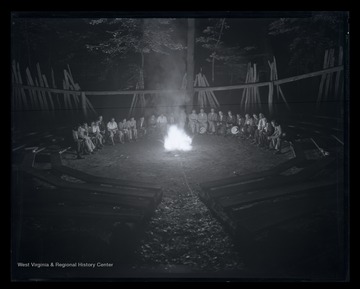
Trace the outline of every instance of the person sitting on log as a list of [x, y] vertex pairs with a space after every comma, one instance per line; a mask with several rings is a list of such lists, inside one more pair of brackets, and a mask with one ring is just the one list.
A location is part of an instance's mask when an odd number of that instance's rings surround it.
[[161, 113], [157, 120], [157, 126], [159, 130], [163, 137], [165, 137], [167, 128], [167, 120], [166, 116], [162, 113]]
[[239, 130], [239, 134], [238, 132], [237, 136], [241, 136], [242, 134], [242, 129], [244, 125], [245, 121], [245, 119], [240, 115], [242, 114], [236, 114], [236, 126], [238, 126]]
[[257, 129], [257, 127], [259, 120], [258, 116], [255, 114], [253, 114], [251, 118], [252, 120], [251, 124], [249, 128], [249, 134], [248, 138], [254, 138], [255, 134], [255, 132]]
[[156, 115], [152, 115], [149, 120], [149, 132], [150, 134], [154, 134], [156, 130], [157, 124], [157, 120], [155, 116]]
[[140, 138], [145, 136], [147, 131], [146, 128], [145, 118], [142, 116], [137, 122], [137, 127], [139, 135]]
[[260, 134], [259, 137], [260, 140], [259, 141], [260, 144], [257, 146], [262, 147], [263, 147], [267, 149], [269, 148], [269, 144], [270, 142], [268, 138], [268, 137], [272, 135], [274, 131], [274, 129], [270, 122], [264, 117], [264, 128]]
[[226, 131], [226, 118], [222, 111], [219, 111], [219, 114], [217, 124], [217, 134], [220, 135], [225, 135]]
[[105, 124], [103, 120], [103, 116], [99, 116], [97, 123], [98, 123], [99, 128], [100, 132], [104, 138], [105, 139], [106, 128]]
[[94, 139], [96, 140], [95, 143], [97, 144], [95, 144], [100, 150], [103, 146], [103, 137], [100, 131], [98, 124], [94, 121], [91, 124], [91, 125], [88, 130], [89, 132], [90, 137], [96, 138]]
[[[256, 144], [259, 145], [260, 143], [260, 135], [265, 127], [265, 118], [263, 114], [261, 113], [260, 112], [257, 127], [257, 128], [254, 133], [254, 142], [253, 140], [252, 144]], [[255, 121], [256, 123], [256, 120]]]
[[131, 121], [130, 119], [126, 121], [125, 127], [128, 129], [129, 133], [129, 140], [131, 143], [134, 139], [133, 132], [131, 125]]
[[246, 113], [245, 118], [245, 123], [243, 129], [244, 136], [247, 138], [250, 138], [251, 136], [252, 129], [253, 125], [253, 120], [248, 113], [247, 115]]
[[[112, 118], [111, 121], [108, 122], [107, 127], [109, 134], [109, 136], [113, 145], [115, 145], [114, 139], [114, 135], [115, 136], [119, 135], [118, 130], [118, 126], [116, 122], [115, 123], [115, 118]], [[119, 138], [120, 140], [120, 137]]]
[[90, 138], [87, 134], [87, 132], [84, 125], [83, 126], [79, 126], [78, 131], [78, 136], [79, 138], [84, 140], [85, 147], [90, 154], [92, 154], [94, 153], [95, 147], [94, 143], [92, 142]]
[[208, 115], [209, 131], [210, 134], [215, 134], [216, 132], [216, 123], [218, 120], [218, 116], [216, 112], [215, 114], [215, 109], [213, 108], [211, 108], [211, 110], [209, 114]]
[[198, 119], [198, 115], [196, 114], [196, 110], [192, 110], [192, 111], [191, 115], [190, 113], [188, 118], [189, 120], [189, 126], [190, 130], [193, 135], [196, 133], [198, 133], [198, 123], [197, 125]]
[[121, 122], [120, 121], [118, 125], [120, 136], [120, 141], [123, 145], [126, 141], [130, 141], [130, 132], [127, 126], [127, 121], [125, 117]]
[[197, 117], [197, 131], [200, 132], [201, 132], [204, 130], [203, 134], [204, 133], [207, 131], [208, 122], [208, 118], [206, 112], [205, 114], [203, 107], [202, 109], [201, 107], [200, 112]]
[[89, 137], [92, 142], [95, 146], [95, 149], [93, 150], [97, 150], [99, 147], [98, 140], [95, 136], [95, 135], [91, 133], [91, 124], [89, 127], [88, 125], [85, 121], [82, 127], [84, 128], [84, 132], [85, 136]]
[[80, 155], [83, 153], [84, 153], [84, 139], [80, 139], [78, 133], [79, 127], [80, 129], [80, 124], [77, 126], [73, 127], [72, 132], [72, 137], [75, 144], [75, 148], [77, 156], [77, 159], [83, 159], [85, 158]]
[[136, 119], [135, 121], [134, 117], [131, 117], [130, 121], [129, 122], [129, 126], [131, 133], [132, 138], [135, 142], [136, 141], [138, 136], [137, 134], [138, 132], [137, 133]]
[[282, 130], [280, 124], [278, 124], [276, 120], [272, 120], [271, 123], [274, 129], [274, 133], [270, 136], [268, 138], [270, 141], [269, 149], [275, 149], [274, 155], [275, 154], [280, 154], [281, 152], [281, 144]]
[[236, 120], [235, 117], [229, 109], [228, 114], [228, 115], [226, 119], [226, 134], [231, 134], [231, 128], [236, 124]]

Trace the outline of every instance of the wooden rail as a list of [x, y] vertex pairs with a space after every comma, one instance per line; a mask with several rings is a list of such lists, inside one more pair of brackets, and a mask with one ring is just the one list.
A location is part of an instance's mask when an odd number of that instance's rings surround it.
[[[253, 87], [259, 87], [272, 85], [278, 85], [321, 75], [334, 72], [341, 71], [344, 69], [344, 65], [341, 66], [333, 67], [332, 68], [300, 75], [290, 77], [278, 80], [264, 82], [260, 82], [241, 84], [227, 86], [201, 87], [195, 87], [193, 92], [208, 91], [220, 91], [240, 89], [248, 88]], [[187, 90], [183, 89], [178, 89], [176, 90], [143, 90], [101, 91], [82, 91], [84, 90], [71, 91], [71, 94], [81, 95], [83, 92], [87, 95], [131, 95], [137, 93], [149, 94], [162, 93], [183, 93]], [[28, 90], [35, 90], [47, 92], [60, 93], [69, 93], [69, 90], [51, 88], [31, 86], [25, 85], [14, 84], [13, 86]]]

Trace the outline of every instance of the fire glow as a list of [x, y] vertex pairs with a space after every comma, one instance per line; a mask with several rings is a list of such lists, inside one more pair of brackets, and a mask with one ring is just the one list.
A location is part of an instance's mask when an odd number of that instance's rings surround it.
[[169, 127], [167, 134], [164, 141], [164, 148], [168, 151], [173, 151], [177, 150], [182, 151], [190, 151], [192, 148], [191, 144], [192, 142], [192, 138], [185, 134], [184, 130], [183, 130], [174, 125], [173, 125]]

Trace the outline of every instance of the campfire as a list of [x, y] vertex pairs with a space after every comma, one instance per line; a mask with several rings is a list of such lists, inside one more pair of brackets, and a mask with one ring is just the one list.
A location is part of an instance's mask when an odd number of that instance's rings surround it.
[[187, 135], [186, 135], [185, 131], [179, 128], [175, 125], [173, 125], [169, 127], [167, 134], [164, 141], [164, 146], [165, 150], [170, 151], [190, 151], [192, 148], [191, 144], [192, 142], [192, 138]]

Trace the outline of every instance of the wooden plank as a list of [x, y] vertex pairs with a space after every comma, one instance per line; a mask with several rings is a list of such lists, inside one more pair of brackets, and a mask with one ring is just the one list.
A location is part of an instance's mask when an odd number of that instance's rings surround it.
[[22, 210], [21, 214], [26, 217], [44, 217], [53, 219], [54, 217], [58, 217], [62, 219], [67, 218], [81, 218], [92, 219], [92, 218], [97, 220], [101, 219], [110, 220], [114, 220], [140, 223], [144, 221], [144, 216], [139, 214], [140, 215], [130, 215], [125, 213], [113, 211], [105, 210], [84, 209], [74, 208], [68, 208], [63, 206], [51, 207], [48, 208], [43, 206], [39, 206], [38, 208], [26, 208]]
[[82, 111], [84, 116], [87, 117], [88, 113], [87, 112], [86, 97], [84, 91], [81, 95], [81, 103]]
[[160, 193], [161, 189], [160, 187], [153, 184], [141, 182], [132, 182], [119, 179], [108, 178], [95, 176], [66, 166], [61, 165], [57, 165], [54, 161], [52, 164], [52, 169], [56, 171], [76, 178], [90, 183], [105, 184], [129, 188], [142, 189], [145, 191], [153, 192], [155, 191]]
[[211, 108], [216, 108], [217, 106], [213, 98], [213, 97], [209, 91], [207, 91], [205, 92], [206, 96], [206, 97], [208, 101]]
[[86, 96], [86, 102], [88, 107], [96, 114], [97, 114], [96, 110], [95, 110], [90, 101]]
[[[207, 93], [208, 93], [212, 96], [213, 100], [215, 103], [217, 107], [220, 107], [220, 105], [213, 91], [212, 90], [208, 90]], [[205, 86], [208, 87], [210, 86], [204, 73], [203, 77], [204, 83], [205, 81]]]
[[198, 101], [199, 106], [202, 107], [204, 106], [203, 101], [203, 93], [205, 92], [199, 92], [199, 96]]
[[[22, 88], [21, 87], [20, 91], [22, 98], [22, 100], [26, 109], [30, 108], [28, 107], [27, 98], [25, 92], [26, 91]], [[17, 63], [16, 72], [18, 76], [18, 80], [20, 85], [22, 85], [23, 84], [20, 70], [19, 63]]]
[[[39, 84], [38, 82], [37, 84], [37, 78], [35, 78], [35, 80], [36, 86], [40, 86], [39, 85], [44, 88], [45, 87], [44, 84], [40, 67], [39, 63], [36, 64], [38, 75]], [[49, 110], [49, 107], [45, 92], [47, 91], [40, 90], [41, 95], [43, 100], [44, 106], [47, 111]]]
[[194, 87], [195, 87], [199, 85], [198, 82], [199, 84], [198, 78], [199, 80], [199, 75], [200, 73], [196, 75], [194, 83]]
[[[77, 209], [83, 209], [95, 212], [99, 210], [104, 210], [111, 214], [111, 213], [118, 212], [129, 215], [134, 213], [144, 215], [148, 209], [129, 208], [122, 206], [122, 200], [118, 195], [114, 195], [94, 193], [90, 193], [82, 191], [55, 189], [49, 189], [45, 188], [35, 189], [31, 188], [23, 192], [23, 200], [32, 206], [45, 207], [43, 208], [56, 207], [59, 203], [63, 206], [71, 209], [73, 206]], [[114, 209], [114, 207], [119, 207], [119, 209]]]
[[[261, 111], [262, 109], [262, 103], [260, 97], [260, 92], [258, 87], [255, 87], [255, 95], [258, 106], [260, 109]], [[259, 82], [259, 72], [256, 77], [256, 82]]]
[[91, 184], [91, 185], [80, 183], [72, 183], [64, 180], [49, 173], [44, 172], [40, 170], [28, 167], [23, 167], [19, 169], [29, 176], [33, 177], [50, 184], [54, 186], [62, 189], [66, 189], [74, 191], [91, 192], [101, 193], [107, 195], [117, 195], [121, 204], [124, 205], [141, 208], [148, 208], [154, 206], [154, 200], [147, 195], [141, 194], [143, 192], [121, 190], [113, 188], [107, 188], [98, 186]]
[[249, 173], [238, 176], [235, 176], [207, 182], [201, 183], [200, 186], [202, 189], [207, 190], [212, 188], [229, 184], [234, 184], [238, 182], [243, 182], [249, 180], [266, 177], [273, 176], [289, 169], [295, 166], [300, 166], [310, 162], [304, 162], [297, 159], [293, 158], [281, 164], [266, 170], [259, 172]]
[[71, 81], [74, 82], [73, 79], [73, 77], [69, 64], [67, 64], [68, 69], [70, 78], [71, 78]]
[[284, 201], [265, 203], [260, 204], [254, 207], [234, 212], [232, 212], [232, 217], [236, 222], [238, 229], [246, 231], [255, 234], [283, 223], [312, 213], [317, 211], [319, 208], [334, 207], [336, 204], [336, 198], [332, 197], [337, 190], [335, 186], [325, 186], [314, 190], [309, 190], [305, 191], [308, 195], [302, 198], [296, 198]]
[[[325, 82], [327, 77], [327, 74], [323, 74], [321, 78], [319, 89], [319, 91], [317, 101], [317, 106], [319, 106], [321, 102], [322, 94], [324, 87]], [[329, 50], [326, 50], [325, 53], [323, 67], [323, 69], [326, 69], [328, 64], [328, 60]]]
[[334, 158], [325, 158], [327, 159], [320, 160], [307, 167], [303, 169], [299, 172], [292, 175], [287, 176], [281, 175], [277, 175], [267, 179], [265, 178], [260, 178], [250, 182], [248, 181], [238, 183], [234, 184], [230, 184], [213, 188], [207, 190], [208, 195], [212, 198], [227, 197], [238, 194], [239, 195], [243, 195], [248, 192], [250, 195], [244, 198], [257, 198], [259, 193], [253, 193], [254, 191], [263, 190], [263, 189], [267, 190], [275, 187], [280, 188], [285, 185], [298, 183], [304, 181], [309, 181], [316, 177], [317, 173], [318, 173], [325, 169], [334, 162]]
[[12, 70], [12, 76], [14, 77], [15, 83], [12, 84], [13, 92], [14, 92], [13, 96], [14, 102], [14, 108], [16, 109], [20, 109], [22, 108], [22, 104], [21, 99], [19, 88], [15, 85], [19, 83], [18, 76], [16, 72], [16, 66], [15, 61], [13, 61]]
[[310, 180], [323, 170], [329, 167], [329, 165], [333, 164], [335, 159], [330, 157], [322, 159], [311, 164], [294, 174], [290, 175], [281, 175], [281, 174], [273, 176], [270, 178], [258, 178], [250, 180], [246, 180], [242, 182], [238, 182], [221, 186], [214, 187], [207, 190], [209, 196], [214, 197], [226, 196], [234, 194], [243, 193], [263, 189], [263, 188], [268, 189], [275, 186], [279, 187], [286, 184], [299, 182], [303, 180]]
[[271, 117], [273, 114], [273, 92], [274, 88], [273, 83], [270, 83], [269, 86], [268, 103], [269, 113]]
[[[86, 95], [130, 95], [136, 93], [151, 94], [155, 94], [160, 92], [164, 94], [171, 93], [184, 93], [183, 89], [178, 90], [138, 90], [116, 91], [84, 91]], [[274, 81], [275, 85], [291, 82], [312, 77], [319, 76], [324, 74], [338, 71], [342, 71], [345, 67], [341, 66], [313, 72], [291, 77], [286, 78], [279, 80]], [[267, 82], [251, 83], [234, 85], [226, 86], [202, 87], [198, 87], [194, 88], [194, 91], [207, 91], [205, 90], [217, 91], [236, 90], [255, 86], [257, 87], [268, 86], [270, 83], [270, 81], [265, 81]], [[63, 93], [68, 91], [65, 89], [43, 88], [40, 87], [36, 90], [43, 91], [48, 91], [58, 93]], [[23, 85], [22, 88], [27, 89], [32, 89], [32, 87]], [[73, 93], [80, 95], [82, 91], [74, 91]]]
[[68, 99], [66, 87], [65, 80], [63, 80], [63, 94], [64, 98], [63, 96], [65, 110], [67, 111], [69, 110]]
[[15, 83], [19, 83], [18, 74], [17, 76], [16, 69], [16, 63], [14, 59], [12, 62], [12, 71], [15, 79]]
[[315, 126], [304, 124], [294, 123], [292, 122], [288, 124], [287, 127], [292, 129], [293, 130], [301, 130], [305, 132], [306, 132], [307, 135], [313, 135], [314, 133], [319, 134], [329, 134], [342, 132], [343, 130], [333, 127], [325, 127]]
[[[335, 97], [338, 97], [339, 84], [340, 82], [341, 71], [339, 71], [336, 73], [335, 88]], [[340, 67], [343, 63], [343, 49], [341, 45], [339, 48], [338, 64]]]
[[12, 86], [11, 101], [11, 107], [14, 111], [15, 107], [15, 89], [14, 85], [15, 81], [15, 78], [13, 73], [11, 73], [12, 82], [11, 80]]
[[42, 79], [42, 75], [39, 63], [36, 64], [38, 76], [40, 86], [43, 87], [44, 87], [44, 83]]
[[[70, 74], [68, 71], [64, 70], [65, 75], [66, 73], [66, 78], [69, 83], [69, 89], [72, 90], [79, 90], [80, 88], [80, 86], [74, 82], [73, 78], [70, 71]], [[78, 104], [80, 103], [79, 99], [76, 93], [72, 94], [75, 103]]]
[[25, 147], [26, 145], [27, 144], [23, 144], [14, 148], [12, 148], [12, 150], [13, 152]]
[[[42, 91], [38, 89], [37, 88], [38, 96], [38, 97], [41, 101], [43, 105], [42, 109], [44, 110], [48, 110], [48, 104], [44, 91]], [[37, 78], [36, 77], [34, 78], [36, 86], [38, 87], [39, 85]]]
[[[331, 92], [331, 78], [332, 74], [330, 73], [326, 75], [325, 90], [324, 101], [326, 102], [329, 97], [329, 93]], [[327, 68], [332, 66], [331, 65], [334, 53], [334, 49], [330, 49], [328, 60], [327, 67]]]
[[285, 97], [280, 86], [277, 86], [280, 93], [280, 95], [282, 98], [284, 102], [285, 103], [288, 110], [291, 110], [289, 105], [288, 102], [287, 102]]
[[[57, 88], [55, 80], [54, 72], [52, 67], [51, 68], [51, 72], [52, 82], [52, 86], [55, 90]], [[57, 106], [58, 109], [60, 110], [62, 106], [58, 95], [56, 92], [53, 92], [56, 100]]]
[[[334, 67], [335, 63], [335, 58], [334, 53], [335, 55], [335, 50], [333, 47], [330, 60], [330, 64], [329, 67]], [[333, 78], [333, 73], [331, 73], [330, 75], [329, 73], [330, 82], [329, 80], [330, 84], [329, 89], [329, 93], [330, 95], [333, 91], [333, 85], [334, 87]]]
[[51, 66], [51, 70], [52, 84], [53, 88], [57, 88], [55, 80], [54, 72], [52, 67]]
[[[42, 107], [41, 106], [37, 97], [37, 95], [34, 89], [29, 89], [30, 98], [31, 98], [34, 104], [34, 108], [36, 109], [40, 107]], [[34, 86], [34, 83], [32, 79], [31, 73], [28, 67], [26, 68], [27, 82], [28, 86]]]
[[[200, 107], [206, 107], [206, 91], [200, 91], [198, 94], [198, 96], [200, 100]], [[204, 82], [203, 81], [201, 73], [199, 73], [197, 79], [198, 85], [202, 87], [205, 87], [206, 86]]]
[[[245, 102], [246, 96], [246, 94], [247, 88], [244, 88], [242, 94], [241, 102], [240, 105], [243, 106]], [[247, 72], [245, 82], [246, 83], [248, 82], [249, 74], [248, 70]]]
[[[256, 87], [253, 87], [252, 90], [253, 98], [254, 110], [256, 110], [257, 103], [256, 100]], [[256, 80], [256, 63], [254, 63], [253, 66], [253, 81], [255, 84]]]
[[[299, 80], [313, 77], [323, 75], [328, 73], [332, 73], [337, 71], [341, 71], [345, 68], [342, 66], [338, 67], [335, 67], [326, 69], [319, 71], [308, 73], [296, 76], [285, 78], [284, 78], [280, 80], [277, 80], [273, 83], [277, 84], [280, 84], [287, 83]], [[264, 83], [263, 81], [262, 83]]]
[[[64, 68], [64, 77], [65, 83], [65, 87], [68, 91], [70, 89], [70, 85], [67, 72]], [[72, 104], [71, 102], [70, 93], [65, 94], [67, 95], [67, 96], [69, 107], [72, 113], [74, 112], [73, 109], [74, 109]]]
[[329, 179], [331, 180], [323, 180], [290, 184], [286, 186], [278, 188], [274, 188], [262, 190], [253, 194], [247, 194], [235, 195], [224, 198], [220, 198], [217, 203], [224, 208], [228, 208], [237, 206], [241, 205], [246, 205], [250, 203], [255, 202], [271, 199], [282, 196], [299, 194], [307, 190], [312, 190], [317, 191], [324, 187], [335, 186], [339, 183], [339, 180]]
[[[49, 100], [51, 108], [51, 110], [55, 110], [55, 108], [51, 93], [51, 92], [48, 91]], [[42, 77], [43, 77], [44, 86], [47, 88], [49, 87], [48, 84], [46, 76], [43, 73]]]
[[49, 216], [53, 217], [58, 216], [62, 218], [69, 217], [80, 217], [115, 218], [119, 218], [131, 221], [143, 221], [149, 210], [135, 209], [131, 209], [123, 207], [119, 204], [117, 199], [113, 199], [115, 196], [109, 196], [90, 194], [90, 198], [95, 197], [95, 200], [89, 200], [89, 194], [85, 195], [81, 193], [61, 190], [57, 189], [42, 189], [34, 191], [32, 189], [32, 194], [24, 193], [24, 214], [36, 216]]

